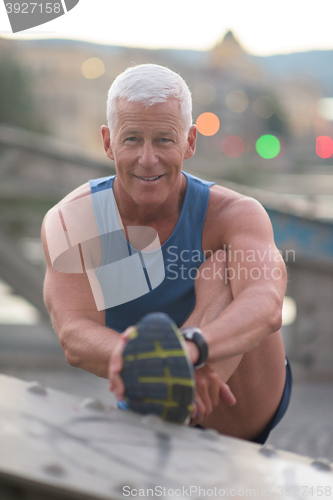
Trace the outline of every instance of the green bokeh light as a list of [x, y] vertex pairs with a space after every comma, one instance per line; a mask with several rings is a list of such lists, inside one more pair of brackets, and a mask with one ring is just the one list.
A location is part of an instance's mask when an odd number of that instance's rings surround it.
[[281, 147], [280, 142], [278, 138], [272, 135], [267, 134], [262, 136], [257, 140], [256, 145], [256, 150], [258, 154], [262, 157], [266, 159], [270, 159], [274, 158], [279, 154]]

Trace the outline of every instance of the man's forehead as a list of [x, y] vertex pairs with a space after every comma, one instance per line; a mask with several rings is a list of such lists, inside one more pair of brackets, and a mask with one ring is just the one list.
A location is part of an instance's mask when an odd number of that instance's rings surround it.
[[137, 119], [144, 119], [148, 120], [157, 119], [163, 119], [163, 117], [171, 119], [180, 120], [180, 102], [176, 99], [172, 98], [164, 102], [150, 105], [146, 105], [145, 103], [129, 101], [122, 99], [117, 102], [117, 114], [118, 118]]
[[[126, 124], [119, 129], [119, 133], [122, 135], [137, 135], [143, 133], [147, 128], [146, 122], [142, 121], [137, 127], [133, 127], [133, 124]], [[161, 125], [152, 127], [152, 130], [155, 136], [176, 136], [178, 132], [175, 127], [169, 127], [167, 128], [165, 123], [161, 123]]]

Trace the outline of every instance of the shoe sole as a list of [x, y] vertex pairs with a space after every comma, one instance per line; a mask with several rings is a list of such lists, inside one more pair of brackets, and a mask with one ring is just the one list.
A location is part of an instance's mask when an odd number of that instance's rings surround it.
[[193, 367], [185, 348], [183, 338], [177, 327], [170, 317], [163, 313], [152, 313], [145, 316], [140, 320], [125, 346], [123, 353], [123, 368], [120, 374], [125, 384], [125, 399], [130, 409], [141, 414], [155, 414], [170, 422], [185, 423], [191, 411], [195, 388], [195, 380]]

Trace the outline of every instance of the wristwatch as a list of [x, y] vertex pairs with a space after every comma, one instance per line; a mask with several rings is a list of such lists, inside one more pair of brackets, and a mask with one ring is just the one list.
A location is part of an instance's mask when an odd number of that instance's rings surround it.
[[180, 331], [185, 340], [190, 341], [195, 343], [198, 348], [199, 352], [199, 357], [197, 361], [193, 365], [195, 369], [203, 367], [208, 357], [208, 346], [206, 341], [200, 329], [196, 327], [187, 327], [180, 329]]

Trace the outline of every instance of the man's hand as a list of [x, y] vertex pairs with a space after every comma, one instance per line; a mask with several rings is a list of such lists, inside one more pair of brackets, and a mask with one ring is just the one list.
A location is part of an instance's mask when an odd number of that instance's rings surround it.
[[116, 398], [120, 401], [124, 400], [125, 386], [121, 377], [120, 373], [123, 367], [122, 353], [129, 338], [132, 332], [135, 327], [129, 326], [119, 337], [119, 339], [110, 357], [109, 364], [108, 379], [109, 377], [109, 387], [110, 391], [114, 392]]
[[196, 392], [194, 406], [191, 416], [190, 425], [193, 426], [202, 423], [213, 411], [215, 407], [217, 407], [221, 400], [229, 406], [233, 406], [236, 402], [236, 400], [228, 385], [220, 380], [216, 372], [206, 365], [201, 368], [196, 370], [195, 369], [196, 387]]
[[[222, 401], [229, 406], [236, 404], [236, 400], [228, 385], [220, 380], [220, 379], [216, 372], [207, 365], [202, 367], [202, 368], [195, 370], [196, 388], [196, 392], [193, 410], [192, 411], [190, 425], [194, 426], [203, 422], [205, 418], [209, 416], [217, 405]], [[192, 341], [186, 341], [186, 346], [193, 364], [198, 360], [199, 354], [198, 348]]]

